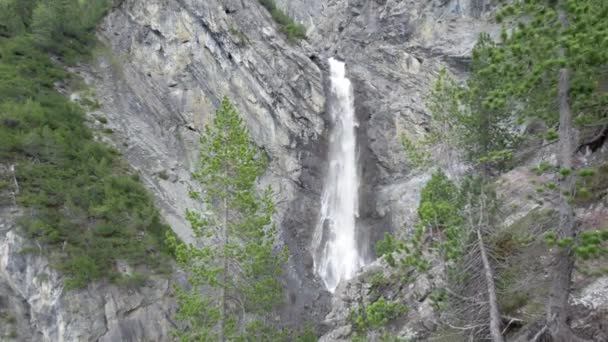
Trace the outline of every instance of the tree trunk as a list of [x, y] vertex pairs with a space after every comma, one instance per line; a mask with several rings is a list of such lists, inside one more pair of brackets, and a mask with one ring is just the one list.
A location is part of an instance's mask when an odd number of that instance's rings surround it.
[[483, 264], [490, 310], [490, 331], [493, 342], [504, 342], [501, 329], [501, 318], [497, 303], [497, 299], [495, 287], [494, 277], [486, 251], [481, 232], [481, 227], [477, 226], [477, 236]]
[[227, 199], [228, 198], [224, 197], [223, 202], [224, 215], [223, 216], [223, 236], [222, 247], [223, 251], [222, 255], [223, 259], [222, 279], [221, 290], [221, 296], [220, 331], [220, 341], [223, 342], [226, 340], [225, 331], [226, 327], [227, 305], [227, 293], [226, 289], [227, 285], [228, 269], [228, 258], [227, 254], [228, 234], [228, 212]]
[[[477, 238], [483, 265], [487, 291], [490, 315], [490, 333], [493, 342], [504, 342], [501, 329], [501, 316], [498, 308], [496, 290], [493, 272], [488, 257], [481, 230], [483, 226], [487, 223], [484, 219], [484, 214], [487, 209], [485, 207], [485, 193], [483, 187], [480, 195], [479, 220], [477, 226], [473, 228], [476, 230]], [[484, 184], [488, 174], [484, 174], [482, 177]]]
[[[575, 238], [576, 230], [573, 209], [569, 202], [574, 193], [575, 176], [572, 169], [575, 149], [575, 135], [569, 99], [570, 68], [564, 67], [559, 70], [558, 94], [559, 114], [559, 130], [558, 159], [561, 168], [570, 170], [569, 174], [563, 177], [560, 183], [559, 218], [559, 223], [557, 235], [557, 239]], [[574, 258], [571, 246], [567, 246], [562, 248], [557, 246], [553, 256], [554, 260], [553, 278], [550, 288], [547, 312], [547, 324], [548, 330], [554, 342], [563, 342], [580, 341], [570, 329], [568, 319], [571, 278], [574, 265]], [[567, 17], [563, 7], [563, 2], [560, 2], [558, 12], [560, 21], [564, 29], [567, 25]], [[559, 53], [561, 57], [565, 57], [565, 51], [562, 47]]]
[[[488, 222], [484, 215], [486, 213], [485, 200], [485, 194], [482, 184], [482, 188], [479, 200], [479, 205], [478, 209], [479, 213], [479, 218], [477, 223], [475, 223], [471, 212], [469, 212], [469, 221], [470, 229], [476, 233], [477, 237], [477, 241], [480, 251], [482, 261], [487, 293], [488, 297], [488, 302], [490, 314], [490, 320], [489, 325], [491, 338], [493, 342], [504, 342], [504, 337], [502, 336], [501, 325], [502, 320], [498, 306], [494, 277], [483, 239], [481, 230]], [[485, 184], [486, 180], [486, 175], [482, 174], [483, 183]], [[472, 211], [472, 204], [469, 196], [469, 206]]]

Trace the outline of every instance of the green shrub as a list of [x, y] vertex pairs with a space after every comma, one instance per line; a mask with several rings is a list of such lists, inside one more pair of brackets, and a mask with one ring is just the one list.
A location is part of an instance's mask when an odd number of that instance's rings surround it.
[[377, 300], [368, 306], [359, 306], [349, 314], [349, 319], [356, 331], [366, 331], [380, 328], [384, 326], [401, 315], [407, 312], [407, 307], [404, 305], [395, 301], [387, 301], [385, 298], [381, 297]]
[[372, 274], [369, 278], [369, 283], [372, 289], [376, 289], [383, 286], [390, 284], [390, 281], [384, 277], [384, 275], [382, 271], [377, 271]]
[[105, 0], [89, 0], [85, 1], [75, 0], [57, 0], [53, 1], [38, 1], [33, 9], [31, 17], [31, 30], [34, 35], [37, 45], [51, 52], [62, 55], [71, 59], [84, 52], [88, 52], [90, 45], [94, 40], [94, 36], [93, 32], [97, 23], [105, 13], [109, 5], [109, 1]]
[[287, 36], [288, 40], [293, 42], [302, 39], [306, 39], [306, 30], [305, 26], [296, 22], [284, 12], [279, 8], [275, 4], [274, 0], [259, 0], [260, 4], [267, 9], [270, 13], [272, 17], [279, 26], [280, 31], [284, 33]]
[[276, 5], [274, 1], [275, 0], [259, 0], [259, 1], [262, 5], [264, 7], [269, 11], [272, 12], [275, 8], [276, 10]]
[[76, 255], [72, 256], [62, 264], [61, 269], [68, 277], [65, 282], [66, 289], [74, 289], [83, 287], [90, 282], [98, 279], [102, 276], [102, 272], [94, 259], [86, 255]]
[[296, 342], [314, 342], [318, 341], [318, 339], [315, 334], [311, 324], [306, 324], [304, 328], [300, 333], [295, 339]]
[[289, 24], [282, 26], [281, 30], [286, 34], [287, 38], [291, 41], [295, 41], [299, 40], [306, 39], [306, 27], [301, 24], [293, 22], [289, 23]]
[[382, 239], [377, 241], [375, 245], [375, 251], [379, 258], [380, 257], [384, 256], [387, 263], [391, 266], [396, 266], [395, 260], [392, 254], [397, 251], [401, 248], [399, 242], [395, 239], [393, 235], [387, 232]]

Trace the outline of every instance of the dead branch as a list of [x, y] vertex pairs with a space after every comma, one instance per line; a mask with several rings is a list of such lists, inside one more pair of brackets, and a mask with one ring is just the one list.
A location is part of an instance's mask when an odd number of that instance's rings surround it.
[[545, 324], [542, 329], [538, 331], [536, 335], [528, 342], [534, 342], [538, 341], [539, 338], [545, 333], [548, 328], [547, 324], [546, 326]]
[[480, 199], [480, 205], [478, 209], [479, 213], [479, 217], [477, 225], [475, 226], [471, 215], [469, 215], [469, 220], [471, 227], [476, 230], [477, 238], [482, 260], [484, 271], [486, 285], [486, 289], [488, 296], [488, 302], [490, 310], [490, 330], [492, 341], [497, 342], [504, 342], [504, 338], [502, 334], [500, 315], [498, 307], [493, 272], [487, 255], [485, 246], [481, 232], [481, 228], [484, 223], [484, 212], [485, 208], [484, 193], [482, 188]]

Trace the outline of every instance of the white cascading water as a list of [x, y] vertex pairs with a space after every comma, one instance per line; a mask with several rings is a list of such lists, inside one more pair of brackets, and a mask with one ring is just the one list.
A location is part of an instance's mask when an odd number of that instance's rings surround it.
[[330, 111], [333, 127], [330, 137], [329, 148], [329, 168], [326, 176], [322, 198], [320, 217], [313, 238], [314, 268], [324, 282], [328, 290], [333, 293], [340, 281], [351, 279], [364, 263], [363, 258], [359, 255], [356, 238], [356, 219], [358, 215], [358, 194], [359, 182], [357, 170], [356, 149], [356, 137], [355, 130], [358, 124], [355, 117], [353, 91], [350, 80], [345, 76], [345, 63], [329, 58], [331, 88]]

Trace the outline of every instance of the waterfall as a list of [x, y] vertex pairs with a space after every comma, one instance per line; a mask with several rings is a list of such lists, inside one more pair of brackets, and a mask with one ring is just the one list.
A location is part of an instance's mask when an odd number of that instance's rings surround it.
[[358, 216], [358, 194], [359, 182], [357, 170], [356, 149], [356, 137], [355, 130], [358, 124], [355, 117], [353, 91], [350, 80], [345, 76], [345, 63], [329, 58], [331, 90], [329, 108], [333, 126], [330, 134], [329, 149], [329, 165], [324, 185], [319, 220], [313, 236], [313, 255], [315, 272], [321, 277], [329, 291], [333, 292], [340, 281], [352, 278], [364, 262], [358, 251], [356, 237], [356, 220]]

